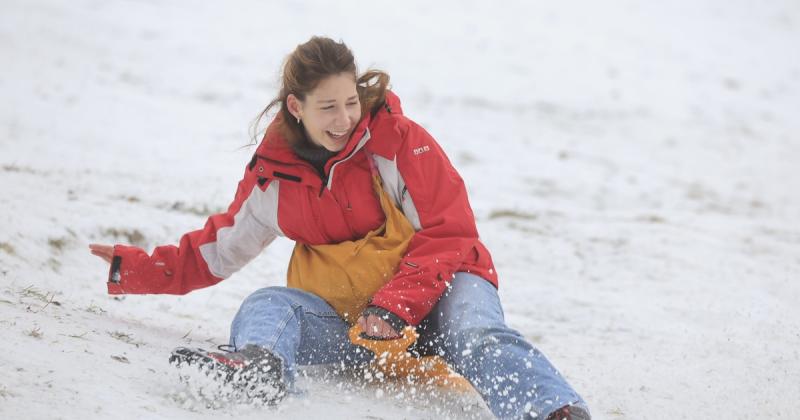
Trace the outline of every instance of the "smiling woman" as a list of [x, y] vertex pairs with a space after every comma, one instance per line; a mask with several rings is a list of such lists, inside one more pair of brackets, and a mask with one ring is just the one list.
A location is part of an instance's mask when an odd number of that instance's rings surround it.
[[498, 280], [489, 251], [480, 240], [463, 181], [435, 140], [420, 126], [403, 115], [399, 98], [388, 89], [388, 74], [372, 70], [358, 77], [352, 52], [342, 43], [316, 37], [298, 47], [285, 61], [281, 91], [260, 116], [279, 104], [280, 108], [247, 166], [228, 212], [211, 216], [203, 229], [184, 234], [178, 246], [160, 246], [150, 256], [137, 247], [91, 245], [92, 252], [111, 263], [108, 286], [110, 294], [185, 293], [221, 282], [254, 258], [279, 235], [295, 241], [285, 286], [260, 289], [245, 300], [232, 323], [229, 354], [184, 348], [174, 350], [169, 361], [211, 372], [249, 398], [276, 404], [293, 386], [297, 366], [330, 363], [352, 366], [368, 363], [376, 355], [350, 341], [349, 331], [363, 331], [367, 340], [399, 339], [401, 330], [418, 332], [417, 351], [440, 356], [472, 385], [499, 418], [590, 419], [585, 402], [540, 352], [506, 324], [497, 291]]

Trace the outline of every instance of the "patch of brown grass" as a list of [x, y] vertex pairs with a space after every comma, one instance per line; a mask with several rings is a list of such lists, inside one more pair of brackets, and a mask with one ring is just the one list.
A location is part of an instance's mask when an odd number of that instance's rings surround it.
[[112, 236], [118, 240], [122, 239], [122, 242], [133, 245], [143, 247], [146, 243], [146, 239], [143, 233], [137, 229], [112, 228], [108, 228], [103, 231], [103, 235]]

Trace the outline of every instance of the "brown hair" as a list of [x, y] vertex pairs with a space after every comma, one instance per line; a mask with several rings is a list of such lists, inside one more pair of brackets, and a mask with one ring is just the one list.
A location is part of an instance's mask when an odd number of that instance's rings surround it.
[[385, 102], [385, 93], [389, 83], [389, 74], [379, 70], [369, 70], [357, 78], [357, 70], [353, 54], [343, 42], [337, 42], [329, 38], [314, 36], [307, 42], [299, 45], [284, 61], [279, 93], [256, 118], [252, 126], [253, 136], [252, 140], [255, 145], [259, 134], [258, 126], [262, 118], [266, 116], [273, 107], [280, 105], [278, 113], [280, 118], [274, 128], [280, 130], [282, 135], [291, 143], [299, 141], [305, 137], [303, 128], [289, 111], [286, 100], [289, 94], [293, 94], [302, 101], [325, 78], [343, 73], [352, 74], [356, 82], [363, 115], [376, 112]]

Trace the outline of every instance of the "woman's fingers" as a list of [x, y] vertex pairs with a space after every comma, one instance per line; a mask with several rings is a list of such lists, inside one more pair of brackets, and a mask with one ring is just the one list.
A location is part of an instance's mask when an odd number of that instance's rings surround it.
[[368, 336], [384, 338], [396, 338], [400, 336], [388, 323], [376, 315], [371, 314], [366, 318], [364, 331]]
[[357, 323], [364, 333], [366, 335], [370, 337], [381, 338], [399, 338], [400, 336], [398, 332], [387, 322], [376, 315], [371, 314], [365, 317], [363, 315], [358, 318]]
[[99, 254], [105, 255], [110, 257], [113, 256], [113, 252], [114, 250], [113, 246], [108, 245], [96, 244], [90, 244], [89, 246], [92, 251]]
[[92, 254], [97, 256], [109, 263], [111, 263], [113, 256], [113, 246], [108, 245], [96, 244], [89, 244], [89, 247]]
[[362, 331], [365, 332], [367, 331], [366, 320], [364, 316], [363, 315], [358, 318], [357, 323]]
[[91, 253], [102, 258], [107, 260], [110, 262], [111, 259], [113, 255], [113, 252], [103, 248], [97, 249], [99, 248], [94, 248], [96, 249], [91, 249]]
[[382, 337], [380, 334], [380, 327], [377, 317], [373, 315], [368, 315], [366, 319], [366, 324], [367, 328], [365, 329], [366, 333], [370, 336], [377, 337]]

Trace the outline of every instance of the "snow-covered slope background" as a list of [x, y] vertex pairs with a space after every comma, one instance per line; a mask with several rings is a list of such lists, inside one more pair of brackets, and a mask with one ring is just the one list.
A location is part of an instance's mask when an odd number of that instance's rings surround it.
[[219, 285], [184, 296], [129, 296], [118, 300], [105, 295], [106, 264], [88, 253], [87, 243], [133, 243], [150, 250], [204, 224], [206, 215], [226, 208], [250, 155], [248, 125], [275, 93], [281, 60], [297, 45], [316, 33], [347, 41], [361, 66], [388, 70], [407, 115], [424, 125], [443, 146], [466, 181], [482, 238], [494, 254], [508, 322], [541, 348], [587, 399], [597, 419], [800, 418], [800, 118], [800, 5], [795, 1], [476, 2], [241, 1], [3, 0], [0, 4], [0, 408], [1, 418], [436, 418], [489, 417], [481, 404], [383, 392], [336, 378], [306, 380], [307, 393], [273, 409], [232, 405], [210, 410], [184, 392], [165, 359], [174, 346], [226, 343], [229, 323], [243, 298], [259, 287], [283, 284], [291, 242], [278, 240], [247, 268]]

